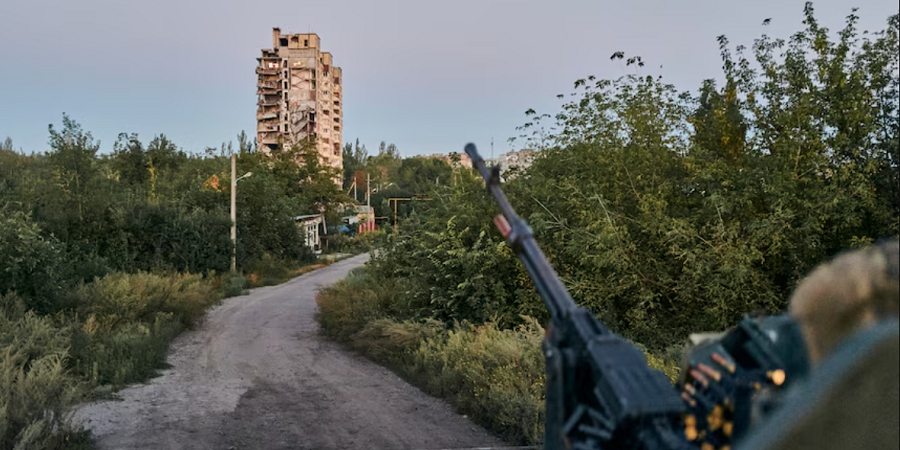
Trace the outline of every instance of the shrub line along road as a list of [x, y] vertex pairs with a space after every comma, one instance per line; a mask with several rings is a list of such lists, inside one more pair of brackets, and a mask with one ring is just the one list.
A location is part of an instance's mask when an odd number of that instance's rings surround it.
[[145, 385], [135, 385], [117, 393], [122, 398], [88, 404], [76, 411], [75, 420], [91, 429], [100, 449], [254, 449], [451, 449], [506, 448], [505, 444], [453, 411], [450, 405], [422, 393], [385, 368], [341, 349], [339, 345], [320, 336], [314, 319], [316, 291], [339, 280], [368, 259], [368, 255], [360, 255], [314, 271], [277, 286], [254, 289], [249, 295], [228, 298], [209, 311], [204, 322], [195, 330], [184, 333], [174, 341], [167, 361], [171, 367]]

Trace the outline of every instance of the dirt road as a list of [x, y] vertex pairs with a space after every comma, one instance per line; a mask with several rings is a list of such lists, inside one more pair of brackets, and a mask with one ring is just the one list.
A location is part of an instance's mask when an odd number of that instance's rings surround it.
[[174, 342], [168, 361], [172, 367], [145, 385], [138, 385], [119, 392], [123, 401], [105, 401], [87, 405], [78, 411], [75, 419], [92, 429], [101, 449], [261, 449], [434, 449], [499, 447], [504, 444], [453, 411], [447, 404], [427, 396], [386, 369], [342, 350], [339, 346], [320, 337], [314, 317], [316, 291], [344, 277], [353, 268], [362, 265], [368, 256], [361, 255], [306, 274], [282, 285], [256, 289], [248, 295], [229, 298], [211, 311], [202, 327], [182, 335]]

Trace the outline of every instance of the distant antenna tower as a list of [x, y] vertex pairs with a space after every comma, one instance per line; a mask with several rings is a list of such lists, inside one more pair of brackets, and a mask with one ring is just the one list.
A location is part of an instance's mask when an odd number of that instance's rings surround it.
[[494, 153], [493, 146], [494, 148], [493, 136], [491, 139], [491, 159], [493, 159], [494, 155], [493, 151]]

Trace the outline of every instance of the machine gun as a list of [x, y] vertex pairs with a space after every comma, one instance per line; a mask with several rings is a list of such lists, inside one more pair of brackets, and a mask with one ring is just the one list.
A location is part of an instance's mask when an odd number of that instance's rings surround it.
[[577, 306], [538, 246], [527, 223], [517, 215], [501, 188], [499, 167], [488, 169], [474, 144], [466, 144], [465, 151], [485, 180], [489, 191], [498, 202], [502, 213], [493, 221], [525, 267], [550, 312], [551, 322], [542, 346], [547, 368], [545, 446], [547, 450], [577, 449], [692, 450], [696, 448], [685, 436], [682, 420], [685, 404], [662, 372], [648, 367], [645, 356], [636, 346], [611, 332], [588, 311]]
[[[551, 321], [542, 345], [547, 371], [545, 450], [686, 450], [730, 448], [734, 440], [746, 433], [754, 419], [766, 415], [768, 410], [759, 411], [758, 405], [777, 405], [777, 394], [794, 380], [805, 374], [808, 365], [803, 348], [802, 336], [796, 323], [785, 316], [746, 318], [733, 330], [697, 345], [688, 356], [690, 365], [681, 383], [683, 391], [679, 394], [663, 373], [648, 366], [645, 356], [635, 345], [613, 333], [585, 309], [577, 306], [538, 246], [526, 221], [517, 215], [500, 187], [499, 167], [488, 168], [472, 143], [464, 147], [474, 166], [484, 178], [489, 192], [499, 203], [501, 214], [494, 218], [494, 223], [525, 267], [550, 313]], [[753, 397], [771, 398], [769, 402], [753, 402]]]

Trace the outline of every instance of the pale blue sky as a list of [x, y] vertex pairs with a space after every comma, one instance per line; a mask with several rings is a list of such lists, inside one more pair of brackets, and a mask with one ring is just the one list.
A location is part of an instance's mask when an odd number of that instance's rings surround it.
[[[279, 26], [283, 33], [316, 32], [344, 74], [344, 142], [359, 139], [373, 152], [381, 140], [396, 143], [403, 155], [461, 151], [465, 142], [474, 141], [487, 153], [492, 136], [498, 153], [507, 149], [506, 141], [524, 121], [523, 113], [528, 107], [553, 114], [559, 109], [556, 94], [571, 92], [573, 81], [584, 76], [615, 77], [624, 74], [621, 64], [608, 59], [617, 50], [644, 57], [647, 73], [661, 74], [681, 90], [696, 90], [702, 78], [721, 77], [716, 36], [726, 34], [733, 44], [749, 44], [763, 32], [783, 38], [802, 28], [802, 0], [581, 1], [483, 0], [426, 1], [170, 0], [1, 0], [0, 13], [0, 140], [7, 136], [27, 152], [47, 150], [47, 124], [59, 124], [64, 111], [102, 141], [101, 152], [110, 152], [118, 132], [137, 132], [145, 142], [158, 133], [164, 133], [189, 152], [233, 140], [242, 129], [252, 135], [255, 128], [255, 60], [261, 48], [271, 47], [271, 27]], [[821, 23], [833, 30], [840, 28], [851, 7], [858, 6], [862, 29], [883, 29], [888, 16], [898, 11], [895, 3], [882, 0], [828, 1], [814, 2]], [[760, 23], [771, 16], [773, 25], [763, 28]]]

